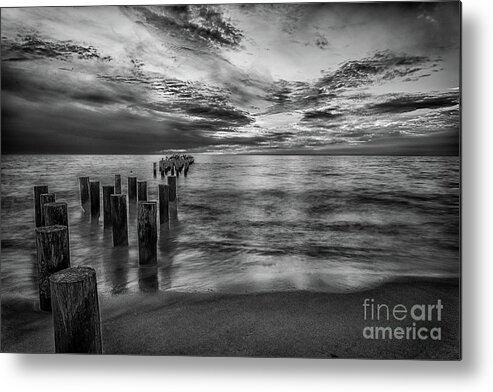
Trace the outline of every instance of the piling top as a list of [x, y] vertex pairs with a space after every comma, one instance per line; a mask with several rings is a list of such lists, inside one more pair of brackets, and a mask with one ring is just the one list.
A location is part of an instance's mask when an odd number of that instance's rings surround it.
[[35, 231], [41, 233], [58, 232], [62, 231], [67, 230], [67, 226], [59, 225], [54, 225], [50, 226], [44, 226], [35, 228]]
[[50, 282], [57, 284], [68, 284], [85, 281], [96, 275], [96, 271], [92, 268], [88, 267], [73, 267], [62, 270], [55, 273], [50, 276]]

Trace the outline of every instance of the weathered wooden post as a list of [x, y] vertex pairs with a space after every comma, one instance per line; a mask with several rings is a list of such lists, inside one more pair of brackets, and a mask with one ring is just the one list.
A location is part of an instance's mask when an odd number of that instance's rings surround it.
[[53, 273], [66, 268], [70, 267], [70, 259], [68, 235], [68, 230], [67, 226], [56, 225], [40, 227], [35, 229], [37, 252], [38, 283], [39, 287], [40, 308], [43, 310], [51, 310], [51, 305], [49, 280], [49, 276]]
[[40, 197], [40, 201], [41, 221], [41, 226], [45, 226], [44, 219], [44, 205], [48, 203], [52, 203], [56, 201], [56, 197], [54, 193], [49, 193], [45, 194], [41, 194]]
[[98, 219], [100, 215], [100, 185], [99, 181], [90, 181], [90, 186], [91, 208], [91, 218], [93, 218]]
[[128, 177], [128, 195], [129, 201], [136, 201], [137, 197], [137, 178], [135, 177]]
[[94, 269], [87, 267], [73, 267], [58, 272], [50, 276], [51, 299], [52, 308], [55, 344], [55, 353], [85, 353], [102, 354], [102, 344], [96, 274]]
[[126, 195], [121, 194], [117, 195], [114, 194], [110, 196], [111, 210], [112, 226], [113, 242], [113, 246], [128, 246], [128, 235], [127, 216], [127, 212]]
[[115, 194], [115, 187], [113, 186], [103, 186], [103, 211], [104, 227], [107, 228], [111, 226], [112, 223], [111, 212], [110, 194]]
[[169, 192], [169, 218], [176, 221], [178, 213], [177, 208], [177, 177], [175, 176], [169, 176], [168, 178]]
[[177, 192], [176, 193], [177, 185], [177, 180], [176, 176], [168, 176], [167, 180], [169, 187], [169, 200], [170, 202], [174, 202], [176, 200]]
[[157, 163], [155, 162], [153, 162], [153, 176], [156, 177], [157, 175]]
[[90, 205], [90, 181], [89, 177], [79, 177], [80, 198], [81, 202], [81, 206], [83, 210], [85, 213], [89, 211]]
[[69, 227], [68, 220], [68, 210], [66, 202], [54, 202], [52, 203], [48, 203], [44, 205], [43, 215], [44, 217], [45, 226], [60, 225]]
[[122, 193], [121, 188], [121, 175], [117, 174], [116, 173], [115, 178], [114, 193], [116, 194], [120, 194]]
[[169, 185], [163, 184], [159, 184], [158, 187], [159, 209], [160, 225], [169, 221]]
[[34, 186], [34, 196], [35, 218], [35, 227], [39, 227], [42, 226], [42, 212], [40, 202], [40, 198], [41, 194], [47, 194], [48, 192], [48, 186]]
[[138, 233], [139, 255], [139, 264], [157, 264], [157, 202], [150, 202], [144, 201], [138, 203]]
[[147, 182], [145, 181], [139, 181], [137, 182], [138, 190], [138, 201], [147, 201]]

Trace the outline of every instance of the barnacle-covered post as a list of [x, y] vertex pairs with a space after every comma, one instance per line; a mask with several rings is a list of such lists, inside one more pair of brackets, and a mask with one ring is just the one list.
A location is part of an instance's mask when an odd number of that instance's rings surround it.
[[50, 276], [51, 302], [54, 328], [55, 348], [55, 353], [81, 353], [102, 354], [102, 342], [96, 276], [95, 270], [88, 267], [72, 267], [58, 272]]

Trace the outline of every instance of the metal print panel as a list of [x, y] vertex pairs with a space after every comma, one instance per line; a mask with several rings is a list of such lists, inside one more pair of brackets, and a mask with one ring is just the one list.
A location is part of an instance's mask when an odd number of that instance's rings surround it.
[[167, 355], [460, 360], [460, 44], [461, 10], [459, 2], [358, 3], [3, 8], [1, 15], [1, 109], [2, 113], [1, 224], [1, 348], [2, 352]]

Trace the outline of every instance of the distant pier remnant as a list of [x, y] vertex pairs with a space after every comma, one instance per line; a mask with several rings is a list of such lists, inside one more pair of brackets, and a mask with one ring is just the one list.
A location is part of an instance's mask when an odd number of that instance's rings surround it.
[[73, 267], [58, 272], [50, 276], [51, 299], [52, 308], [55, 344], [55, 352], [60, 353], [83, 353], [102, 354], [102, 344], [98, 296], [97, 292], [96, 273], [94, 269], [87, 267]]
[[116, 194], [120, 194], [122, 193], [121, 188], [121, 175], [117, 174], [115, 176], [114, 193]]
[[136, 201], [137, 199], [137, 178], [135, 177], [128, 177], [128, 195], [129, 201]]
[[69, 226], [68, 219], [68, 208], [66, 202], [54, 202], [52, 203], [48, 203], [44, 205], [43, 215], [44, 219], [45, 226], [51, 226], [56, 225]]
[[34, 186], [34, 195], [35, 217], [35, 227], [39, 227], [42, 226], [42, 216], [41, 203], [40, 196], [43, 194], [47, 194], [48, 192], [48, 186], [42, 185], [44, 186]]
[[139, 264], [143, 265], [156, 264], [157, 262], [157, 202], [151, 202], [143, 201], [138, 203], [138, 234], [139, 256]]
[[51, 311], [51, 300], [49, 280], [49, 276], [54, 273], [70, 266], [70, 258], [68, 232], [67, 226], [55, 225], [40, 227], [35, 229], [37, 252], [38, 284], [39, 289], [40, 307], [43, 310]]
[[40, 197], [40, 201], [41, 221], [41, 226], [45, 226], [44, 217], [44, 205], [50, 203], [52, 203], [56, 201], [56, 195], [53, 193], [49, 193], [45, 194], [41, 194]]
[[79, 177], [79, 184], [80, 194], [81, 206], [84, 212], [85, 213], [89, 211], [90, 207], [90, 181], [89, 177]]
[[90, 186], [91, 208], [91, 218], [95, 219], [96, 220], [99, 218], [100, 214], [100, 182], [98, 181], [90, 181]]
[[115, 194], [115, 187], [113, 186], [103, 186], [103, 213], [104, 227], [106, 228], [112, 226], [111, 208], [110, 199], [110, 195]]
[[127, 216], [127, 212], [126, 195], [119, 194], [117, 195], [114, 194], [110, 196], [111, 212], [112, 226], [113, 242], [113, 246], [128, 246], [128, 235]]
[[157, 163], [155, 162], [153, 162], [153, 176], [156, 177], [157, 175]]
[[160, 225], [169, 221], [169, 185], [163, 184], [159, 184], [158, 187], [159, 209], [159, 213]]
[[147, 182], [145, 181], [139, 181], [137, 182], [138, 196], [138, 201], [147, 201]]

